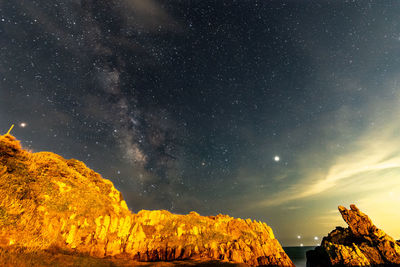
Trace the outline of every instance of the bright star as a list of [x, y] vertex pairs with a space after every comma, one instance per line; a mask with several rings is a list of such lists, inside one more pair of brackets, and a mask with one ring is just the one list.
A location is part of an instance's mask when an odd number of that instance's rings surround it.
[[301, 239], [301, 236], [299, 235], [296, 237], [299, 239]]
[[275, 156], [274, 159], [275, 162], [279, 162], [280, 161], [280, 157], [279, 156]]
[[20, 127], [25, 128], [27, 125], [27, 123], [23, 122], [22, 121], [19, 125]]
[[318, 237], [314, 237], [314, 240], [318, 240]]

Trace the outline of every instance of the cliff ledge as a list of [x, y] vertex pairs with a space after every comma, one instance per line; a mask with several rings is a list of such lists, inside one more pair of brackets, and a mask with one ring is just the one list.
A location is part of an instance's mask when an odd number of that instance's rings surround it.
[[188, 260], [240, 263], [255, 265], [294, 266], [275, 237], [270, 227], [261, 222], [233, 218], [226, 215], [210, 216], [201, 216], [195, 212], [185, 215], [177, 215], [164, 210], [144, 211], [134, 214], [129, 210], [120, 192], [115, 189], [111, 181], [104, 179], [97, 173], [86, 167], [84, 163], [74, 159], [67, 160], [58, 155], [48, 152], [31, 153], [21, 148], [20, 142], [10, 135], [2, 135], [0, 139], [0, 222], [0, 260], [4, 261], [8, 251], [20, 251], [24, 253], [43, 253], [87, 256], [96, 259], [108, 258], [123, 259], [126, 267], [141, 262]]

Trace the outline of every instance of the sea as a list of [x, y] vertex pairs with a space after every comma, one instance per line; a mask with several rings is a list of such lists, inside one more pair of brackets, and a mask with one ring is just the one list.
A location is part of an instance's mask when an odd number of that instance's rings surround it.
[[314, 246], [304, 246], [302, 247], [283, 247], [286, 253], [295, 265], [297, 267], [306, 267], [306, 251], [311, 250], [312, 250], [316, 247]]

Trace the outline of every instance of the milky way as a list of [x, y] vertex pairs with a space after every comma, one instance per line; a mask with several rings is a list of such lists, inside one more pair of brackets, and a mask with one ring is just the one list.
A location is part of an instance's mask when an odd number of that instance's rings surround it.
[[267, 221], [284, 245], [312, 245], [341, 221], [335, 207], [353, 202], [373, 218], [380, 218], [382, 227], [393, 236], [400, 236], [400, 229], [391, 222], [400, 218], [390, 213], [400, 202], [399, 108], [400, 42], [400, 3], [396, 1], [315, 2], [303, 1], [219, 1], [114, 0], [110, 1], [82, 0], [32, 1], [0, 1], [0, 129], [5, 133], [13, 123], [17, 126], [11, 131], [29, 149], [34, 151], [49, 150], [68, 158], [77, 158], [115, 183], [134, 212], [143, 209], [166, 209], [180, 214], [195, 210], [203, 215], [222, 213]]

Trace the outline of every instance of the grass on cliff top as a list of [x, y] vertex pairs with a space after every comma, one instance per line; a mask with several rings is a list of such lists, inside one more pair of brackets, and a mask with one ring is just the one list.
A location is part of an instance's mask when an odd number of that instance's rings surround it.
[[111, 182], [105, 180], [97, 173], [90, 169], [83, 163], [74, 159], [67, 160], [56, 154], [49, 152], [44, 152], [32, 153], [21, 148], [20, 142], [10, 135], [0, 136], [0, 193], [3, 197], [0, 200], [1, 207], [0, 212], [0, 224], [8, 224], [13, 222], [16, 216], [20, 215], [27, 212], [32, 212], [40, 206], [44, 206], [47, 212], [64, 213], [68, 216], [75, 214], [75, 216], [88, 216], [92, 218], [102, 215], [115, 213], [113, 205], [120, 205], [121, 196], [119, 192], [113, 199], [110, 195], [116, 194]]

